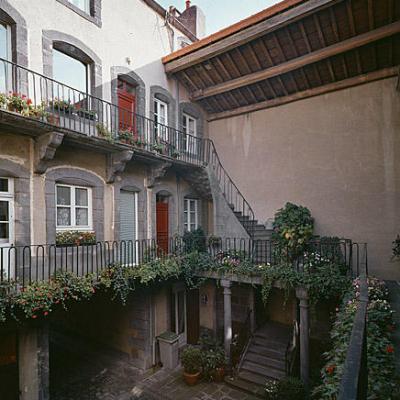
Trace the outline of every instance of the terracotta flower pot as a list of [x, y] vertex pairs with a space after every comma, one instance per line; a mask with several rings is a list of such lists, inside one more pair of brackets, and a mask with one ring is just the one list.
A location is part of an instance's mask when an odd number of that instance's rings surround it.
[[184, 371], [183, 374], [184, 379], [187, 385], [192, 386], [196, 384], [199, 380], [200, 376], [200, 372], [194, 373], [195, 374], [190, 374]]
[[214, 378], [215, 382], [221, 382], [223, 381], [225, 372], [224, 367], [219, 367], [221, 368], [216, 368], [215, 372], [214, 373]]

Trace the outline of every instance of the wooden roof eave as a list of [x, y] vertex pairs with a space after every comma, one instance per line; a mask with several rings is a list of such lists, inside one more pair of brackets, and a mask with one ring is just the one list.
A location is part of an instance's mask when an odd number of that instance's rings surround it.
[[[171, 55], [163, 58], [164, 67], [167, 74], [173, 74], [187, 68], [223, 53], [229, 50], [256, 39], [268, 33], [273, 32], [308, 15], [345, 0], [310, 0], [281, 13], [273, 16], [247, 28], [208, 45], [183, 56], [176, 58], [171, 58]], [[201, 41], [185, 48], [186, 49], [193, 47], [198, 46]]]

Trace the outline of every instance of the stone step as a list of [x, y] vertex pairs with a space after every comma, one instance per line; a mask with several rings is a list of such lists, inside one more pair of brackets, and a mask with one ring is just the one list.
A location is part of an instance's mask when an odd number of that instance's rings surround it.
[[248, 352], [254, 353], [259, 355], [276, 359], [284, 359], [286, 351], [286, 346], [284, 349], [283, 347], [277, 348], [268, 348], [251, 343], [249, 347]]
[[268, 378], [276, 379], [280, 379], [285, 378], [286, 374], [284, 370], [278, 369], [271, 367], [262, 366], [256, 363], [255, 363], [248, 361], [244, 361], [242, 365], [242, 370], [256, 374], [264, 378], [265, 382]]
[[237, 389], [243, 392], [262, 399], [265, 399], [265, 390], [263, 385], [262, 385], [251, 383], [240, 378], [241, 377], [237, 377], [234, 379], [229, 378], [231, 377], [226, 377], [225, 379], [225, 383], [229, 386], [235, 389]]
[[255, 353], [249, 351], [246, 355], [245, 357], [245, 361], [249, 361], [258, 365], [266, 367], [271, 367], [281, 371], [285, 372], [286, 368], [285, 367], [285, 359], [283, 354], [283, 356], [281, 355], [275, 358], [265, 356]]
[[260, 385], [264, 387], [265, 384], [268, 379], [268, 378], [262, 376], [251, 372], [249, 371], [241, 370], [238, 375], [238, 377], [247, 382], [249, 382], [255, 384]]
[[283, 350], [285, 351], [289, 338], [266, 338], [255, 334], [252, 343], [253, 344], [261, 346], [265, 348], [272, 348], [276, 349]]

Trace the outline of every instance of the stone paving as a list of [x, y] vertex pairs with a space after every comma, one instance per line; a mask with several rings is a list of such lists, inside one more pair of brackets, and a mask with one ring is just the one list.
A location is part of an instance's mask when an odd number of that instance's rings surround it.
[[224, 383], [201, 382], [194, 386], [190, 387], [185, 384], [182, 378], [182, 370], [179, 368], [173, 371], [169, 371], [162, 369], [148, 377], [138, 384], [137, 388], [142, 389], [147, 393], [158, 396], [157, 399], [174, 400], [185, 400], [189, 399], [194, 400], [255, 400], [259, 398], [251, 396], [230, 387]]
[[173, 371], [162, 369], [152, 372], [143, 373], [132, 365], [128, 360], [119, 354], [105, 353], [101, 351], [91, 352], [76, 352], [66, 348], [62, 349], [58, 348], [55, 352], [53, 348], [50, 372], [50, 399], [55, 400], [240, 400], [255, 400], [256, 398], [236, 390], [223, 383], [214, 383], [202, 382], [192, 387], [187, 386], [182, 379], [182, 372], [180, 368]]

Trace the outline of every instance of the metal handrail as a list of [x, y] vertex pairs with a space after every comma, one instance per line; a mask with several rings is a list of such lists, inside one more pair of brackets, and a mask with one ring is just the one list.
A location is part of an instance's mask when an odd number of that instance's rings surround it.
[[[247, 220], [243, 225], [251, 237], [253, 236], [255, 217], [254, 211], [223, 166], [213, 141], [207, 138], [200, 138], [160, 123], [93, 95], [73, 88], [54, 79], [7, 60], [0, 58], [0, 79], [3, 78], [4, 90], [29, 97], [36, 110], [23, 116], [39, 120], [44, 123], [70, 130], [89, 136], [101, 137], [112, 142], [125, 142], [135, 148], [173, 158], [188, 163], [203, 167], [209, 164], [217, 179], [224, 197], [233, 210], [242, 214]], [[38, 112], [40, 107], [43, 112]]]
[[[111, 264], [116, 263], [132, 266], [157, 259], [190, 252], [193, 248], [185, 237], [178, 236], [167, 239], [168, 252], [163, 251], [164, 246], [155, 239], [147, 239], [132, 241], [107, 241], [92, 243], [57, 244], [0, 246], [0, 282], [13, 280], [17, 278], [22, 287], [35, 281], [42, 281], [50, 279], [58, 270], [67, 271], [77, 275], [82, 276], [92, 273], [98, 275]], [[254, 240], [243, 238], [220, 238], [218, 246], [209, 246], [201, 250], [207, 252], [217, 262], [226, 263], [226, 255], [230, 254], [229, 261], [232, 265], [232, 271], [244, 261], [267, 264], [279, 265], [286, 260], [285, 255], [279, 256], [280, 252], [276, 250], [275, 244], [267, 240], [257, 242], [270, 251], [261, 255], [253, 254]], [[332, 261], [337, 261], [337, 253], [342, 250], [341, 244], [335, 243], [338, 251], [329, 256]], [[344, 263], [348, 271], [351, 266], [348, 260]], [[359, 260], [355, 260], [356, 266]]]

